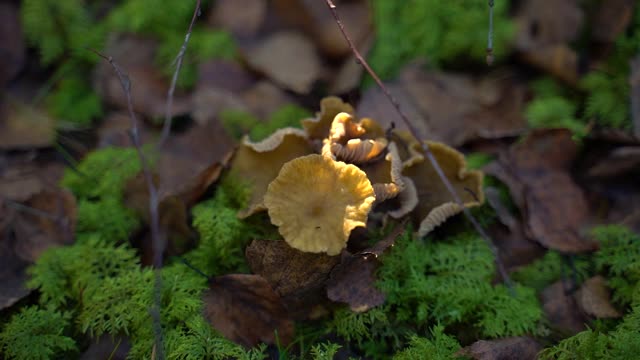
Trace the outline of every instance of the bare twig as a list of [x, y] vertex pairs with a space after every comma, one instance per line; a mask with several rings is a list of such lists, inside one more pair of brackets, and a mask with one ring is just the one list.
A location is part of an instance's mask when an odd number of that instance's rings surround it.
[[162, 259], [165, 247], [165, 244], [160, 235], [158, 203], [159, 203], [158, 192], [153, 180], [149, 165], [143, 152], [139, 134], [138, 120], [133, 109], [130, 78], [110, 56], [106, 56], [95, 50], [90, 50], [110, 63], [114, 70], [124, 91], [127, 100], [127, 104], [131, 125], [129, 133], [132, 142], [137, 151], [148, 190], [149, 194], [149, 209], [151, 221], [150, 225], [153, 253], [153, 265], [155, 269], [154, 298], [154, 305], [151, 311], [153, 322], [155, 340], [155, 344], [157, 359], [164, 359], [163, 344], [160, 320], [161, 288], [162, 287], [160, 269], [162, 266]]
[[196, 19], [200, 16], [201, 10], [201, 0], [197, 0], [196, 6], [183, 43], [178, 54], [174, 60], [175, 68], [173, 75], [171, 84], [167, 94], [167, 100], [165, 106], [165, 118], [161, 137], [158, 143], [158, 147], [161, 147], [170, 135], [172, 120], [172, 110], [174, 94], [178, 78], [186, 51], [188, 43], [190, 39]]
[[629, 77], [630, 91], [631, 115], [633, 123], [634, 129], [634, 133], [637, 138], [640, 138], [640, 54], [630, 61], [630, 79]]
[[465, 215], [475, 229], [485, 241], [491, 250], [493, 254], [499, 274], [509, 289], [513, 292], [513, 288], [509, 277], [504, 266], [500, 260], [498, 250], [491, 239], [476, 219], [471, 213], [469, 209], [465, 207], [463, 202], [446, 176], [426, 142], [420, 140], [418, 131], [408, 118], [406, 114], [402, 111], [398, 102], [390, 93], [376, 73], [372, 69], [368, 63], [356, 48], [346, 30], [339, 16], [336, 6], [332, 0], [325, 0], [342, 34], [359, 63], [364, 67], [367, 72], [375, 81], [400, 116], [414, 138], [421, 146], [423, 153], [433, 166], [437, 174], [455, 201], [462, 209]]
[[489, 25], [487, 38], [486, 61], [488, 65], [492, 65], [494, 61], [493, 48], [493, 31], [494, 25], [493, 27], [494, 4], [494, 0], [488, 0], [489, 12]]

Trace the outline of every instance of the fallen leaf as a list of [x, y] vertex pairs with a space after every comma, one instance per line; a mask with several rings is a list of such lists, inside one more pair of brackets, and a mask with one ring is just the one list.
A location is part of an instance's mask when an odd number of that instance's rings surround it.
[[596, 250], [597, 244], [583, 238], [580, 233], [588, 217], [588, 205], [584, 194], [568, 173], [568, 169], [577, 151], [576, 145], [571, 138], [571, 133], [565, 129], [533, 131], [522, 141], [514, 145], [495, 162], [486, 166], [485, 170], [507, 184], [513, 199], [521, 210], [525, 232], [527, 236], [548, 248], [563, 252], [572, 253]]
[[286, 105], [292, 103], [293, 99], [281, 89], [270, 82], [266, 81], [260, 81], [241, 94], [241, 98], [251, 112], [261, 119], [267, 119], [272, 113]]
[[[274, 0], [273, 4], [278, 16], [288, 23], [300, 29], [310, 36], [325, 55], [332, 58], [341, 58], [351, 53], [350, 49], [335, 21], [325, 2], [312, 0]], [[371, 11], [369, 2], [363, 0], [339, 2], [338, 6], [343, 24], [358, 49], [371, 32]]]
[[331, 272], [330, 280], [327, 283], [327, 295], [329, 299], [339, 302], [348, 303], [352, 311], [357, 312], [364, 312], [376, 306], [383, 304], [386, 297], [375, 285], [376, 280], [375, 273], [379, 265], [379, 261], [373, 256], [352, 255], [345, 252], [340, 264], [335, 267]]
[[267, 0], [217, 0], [210, 10], [209, 22], [213, 25], [226, 30], [237, 36], [251, 36], [257, 33], [264, 21], [267, 10]]
[[542, 291], [541, 298], [544, 312], [552, 327], [564, 333], [568, 337], [586, 329], [585, 324], [588, 320], [580, 311], [573, 296], [567, 294], [565, 290], [565, 285], [561, 279]]
[[[513, 82], [511, 74], [494, 75], [482, 78], [472, 78], [466, 75], [423, 70], [419, 64], [413, 64], [404, 68], [399, 77], [399, 83], [406, 91], [407, 98], [419, 113], [419, 117], [410, 119], [419, 126], [418, 119], [424, 119], [424, 132], [428, 139], [445, 143], [452, 146], [459, 146], [471, 140], [512, 136], [520, 133], [526, 128], [526, 121], [522, 114], [524, 105], [525, 88]], [[368, 109], [361, 104], [359, 108], [359, 114], [368, 116]], [[395, 97], [404, 97], [401, 91]]]
[[592, 32], [592, 36], [595, 41], [609, 43], [614, 43], [620, 34], [622, 34], [630, 23], [633, 17], [633, 13], [636, 2], [635, 0], [610, 0], [599, 4], [594, 12], [594, 17], [590, 26]]
[[52, 145], [55, 139], [55, 120], [36, 108], [20, 101], [4, 95], [0, 102], [0, 150], [11, 150], [33, 148], [47, 147]]
[[[355, 89], [360, 85], [364, 71], [365, 71], [362, 65], [357, 60], [354, 54], [345, 59], [335, 73], [335, 75], [332, 80], [328, 92], [331, 94], [345, 94]], [[373, 44], [373, 38], [371, 37], [365, 41], [359, 50], [362, 56], [366, 57]]]
[[280, 85], [301, 94], [309, 93], [315, 81], [320, 77], [321, 67], [320, 61], [313, 45], [305, 36], [295, 32], [290, 31], [272, 34], [249, 49], [246, 55], [246, 60], [250, 67], [264, 74]]
[[[97, 147], [101, 148], [110, 146], [117, 147], [128, 147], [133, 146], [130, 135], [131, 121], [129, 114], [123, 111], [109, 113], [101, 123], [97, 131], [98, 137], [98, 143]], [[147, 143], [153, 135], [153, 130], [148, 127], [144, 122], [138, 122], [138, 133], [142, 144]]]
[[602, 318], [618, 318], [622, 316], [622, 313], [615, 308], [611, 303], [610, 298], [610, 292], [606, 284], [605, 278], [599, 275], [585, 281], [575, 295], [576, 295], [577, 302], [582, 311], [599, 319]]
[[[380, 88], [376, 86], [372, 86], [367, 89], [363, 93], [357, 108], [357, 113], [358, 117], [369, 117], [375, 119], [385, 128], [393, 127], [399, 130], [408, 131], [409, 129], [398, 113], [396, 109], [389, 101]], [[415, 127], [421, 139], [428, 138], [429, 132], [429, 128], [426, 119], [412, 101], [406, 89], [401, 85], [396, 82], [389, 82], [384, 84], [398, 102], [402, 110]]]
[[458, 352], [457, 355], [468, 356], [477, 360], [505, 360], [509, 359], [530, 360], [536, 359], [537, 354], [543, 347], [535, 339], [525, 336], [520, 337], [515, 337], [493, 340], [480, 340], [475, 342], [469, 346], [465, 347]]
[[244, 68], [238, 63], [227, 60], [217, 59], [201, 62], [198, 67], [198, 78], [196, 84], [196, 90], [204, 88], [211, 88], [229, 91], [234, 94], [238, 94], [250, 88], [255, 82], [254, 77]]
[[287, 346], [291, 341], [293, 337], [294, 326], [279, 298], [265, 279], [258, 275], [232, 274], [216, 277], [210, 279], [210, 286], [203, 296], [205, 318], [210, 322], [215, 329], [228, 339], [249, 348], [255, 346], [260, 343], [275, 344], [279, 346]]
[[297, 319], [302, 319], [308, 317], [311, 307], [318, 304], [323, 300], [325, 284], [333, 267], [338, 264], [341, 257], [303, 252], [292, 248], [284, 241], [276, 240], [254, 240], [246, 249], [246, 258], [252, 272], [263, 277], [269, 282], [276, 293], [281, 296], [283, 303], [291, 316]]
[[[29, 294], [32, 291], [24, 285], [29, 277], [26, 272], [26, 268], [31, 264], [15, 255], [14, 248], [14, 240], [10, 240], [8, 231], [0, 227], [0, 262], [3, 266], [0, 266], [0, 310], [10, 307], [15, 303]], [[8, 220], [8, 210], [2, 200], [0, 200], [0, 217], [4, 220]]]
[[0, 87], [4, 87], [7, 82], [14, 78], [24, 65], [26, 54], [26, 50], [20, 22], [20, 13], [18, 4], [11, 2], [2, 2], [0, 5], [0, 52], [2, 55], [0, 58]]
[[[165, 104], [169, 87], [169, 83], [166, 77], [158, 70], [151, 66], [154, 62], [157, 44], [154, 40], [134, 35], [128, 34], [114, 37], [110, 39], [103, 52], [106, 56], [110, 56], [128, 76], [131, 84], [131, 94], [134, 111], [150, 118], [165, 118]], [[104, 101], [123, 110], [127, 110], [127, 100], [121, 84], [110, 63], [106, 61], [99, 61], [94, 74], [94, 88]], [[188, 113], [191, 108], [191, 99], [177, 90], [173, 102], [171, 116]]]
[[19, 166], [12, 166], [5, 170], [0, 172], [0, 196], [6, 199], [18, 202], [26, 201], [43, 190], [45, 185], [42, 180], [38, 175], [38, 169], [33, 165], [23, 165]]
[[37, 194], [23, 204], [24, 206], [11, 225], [16, 238], [20, 240], [16, 241], [15, 250], [16, 255], [26, 261], [33, 263], [48, 248], [53, 246], [70, 245], [74, 240], [73, 236], [77, 217], [75, 198], [72, 193], [65, 189], [55, 188], [57, 189], [46, 189]]
[[516, 43], [516, 48], [521, 51], [522, 58], [533, 65], [549, 72], [553, 75], [571, 84], [576, 84], [578, 77], [578, 66], [577, 55], [568, 44], [576, 40], [581, 30], [584, 16], [583, 12], [576, 0], [563, 1], [543, 0], [529, 0], [523, 2], [519, 8], [515, 17], [518, 28]]
[[587, 175], [591, 177], [611, 177], [622, 176], [627, 173], [631, 173], [637, 169], [640, 164], [640, 146], [623, 146], [614, 149], [608, 153], [606, 157], [603, 158], [587, 170]]
[[204, 125], [219, 118], [220, 113], [226, 110], [249, 111], [249, 109], [241, 97], [227, 90], [209, 87], [203, 87], [196, 89], [192, 95], [192, 110], [191, 114], [197, 124]]

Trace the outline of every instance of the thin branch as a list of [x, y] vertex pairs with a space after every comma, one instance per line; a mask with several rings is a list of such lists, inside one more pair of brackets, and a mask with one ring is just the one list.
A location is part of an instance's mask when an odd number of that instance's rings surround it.
[[174, 94], [177, 83], [179, 73], [181, 69], [187, 46], [191, 36], [196, 19], [200, 16], [201, 10], [201, 0], [197, 0], [195, 9], [183, 43], [177, 56], [174, 61], [176, 67], [173, 75], [171, 84], [167, 94], [167, 100], [165, 106], [165, 118], [161, 137], [158, 143], [158, 147], [162, 147], [162, 146], [169, 136], [170, 134], [172, 123], [172, 111]]
[[420, 140], [419, 133], [415, 127], [408, 118], [406, 114], [402, 111], [398, 102], [391, 94], [383, 83], [354, 45], [352, 40], [348, 34], [338, 14], [336, 5], [330, 0], [325, 0], [342, 34], [357, 60], [374, 80], [394, 107], [409, 130], [411, 134], [421, 146], [423, 153], [433, 166], [438, 176], [449, 192], [455, 201], [462, 209], [464, 214], [492, 251], [498, 271], [503, 280], [509, 289], [513, 292], [513, 288], [509, 277], [503, 264], [499, 258], [498, 250], [491, 239], [467, 207], [465, 207], [463, 202], [446, 176], [426, 142]]
[[162, 259], [165, 247], [160, 235], [158, 203], [159, 203], [158, 192], [153, 180], [149, 165], [143, 152], [139, 133], [138, 120], [133, 109], [130, 78], [114, 60], [111, 56], [106, 56], [95, 50], [90, 50], [110, 63], [114, 70], [124, 91], [127, 100], [127, 104], [131, 125], [129, 133], [132, 142], [137, 151], [140, 162], [149, 193], [149, 209], [151, 221], [150, 225], [153, 253], [153, 265], [155, 269], [154, 298], [154, 305], [151, 311], [153, 322], [155, 341], [157, 359], [164, 359], [163, 344], [160, 320], [161, 288], [162, 287], [160, 269], [162, 266]]
[[487, 36], [487, 38], [486, 61], [488, 65], [492, 65], [494, 61], [493, 46], [493, 34], [494, 24], [493, 20], [494, 14], [494, 0], [488, 0], [489, 12], [489, 26]]

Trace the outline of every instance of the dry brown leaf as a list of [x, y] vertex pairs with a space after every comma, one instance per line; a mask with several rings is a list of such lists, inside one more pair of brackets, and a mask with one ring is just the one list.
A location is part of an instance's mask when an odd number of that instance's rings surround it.
[[264, 20], [267, 10], [267, 0], [217, 0], [211, 10], [209, 18], [209, 22], [216, 27], [220, 27], [228, 31], [237, 36], [248, 36], [255, 35], [260, 28]]
[[324, 288], [330, 272], [333, 267], [338, 264], [340, 257], [321, 254], [306, 253], [292, 248], [285, 241], [275, 240], [255, 240], [246, 248], [246, 258], [252, 272], [265, 278], [271, 285], [276, 293], [280, 295], [291, 316], [299, 319], [306, 318], [309, 314], [309, 308], [322, 302], [324, 295]]
[[585, 324], [588, 320], [580, 311], [573, 296], [568, 295], [562, 280], [560, 280], [544, 289], [541, 294], [541, 300], [546, 318], [549, 320], [553, 328], [563, 332], [563, 335], [570, 336], [586, 329]]
[[202, 62], [198, 66], [198, 78], [196, 84], [196, 90], [204, 88], [212, 88], [229, 91], [234, 94], [238, 94], [250, 88], [255, 82], [254, 76], [249, 73], [246, 69], [236, 62], [219, 59], [214, 59]]
[[586, 280], [581, 287], [576, 293], [577, 302], [582, 311], [597, 318], [618, 318], [622, 316], [622, 313], [615, 308], [611, 303], [610, 298], [610, 292], [606, 284], [606, 279], [599, 275]]
[[[9, 241], [8, 230], [3, 229], [0, 225], [0, 261], [2, 265], [0, 268], [0, 310], [7, 308], [26, 296], [32, 291], [23, 284], [29, 279], [26, 270], [30, 263], [15, 255], [14, 248], [15, 245]], [[9, 220], [9, 210], [0, 198], [0, 217], [4, 220]]]
[[594, 17], [590, 26], [592, 33], [593, 39], [599, 42], [614, 43], [620, 34], [622, 34], [630, 23], [633, 17], [633, 12], [637, 2], [634, 0], [610, 0], [605, 2], [601, 2], [594, 13]]
[[[389, 128], [393, 125], [396, 129], [405, 131], [409, 130], [393, 105], [388, 100], [380, 88], [376, 86], [370, 86], [362, 95], [357, 108], [357, 113], [359, 117], [370, 117], [377, 120], [383, 127]], [[419, 136], [423, 139], [430, 135], [428, 125], [425, 118], [410, 98], [407, 90], [402, 86], [396, 83], [386, 83], [385, 85], [399, 103], [402, 110], [412, 122], [416, 129]]]
[[201, 87], [196, 89], [192, 95], [192, 110], [191, 114], [197, 124], [203, 125], [216, 120], [221, 112], [228, 110], [249, 111], [248, 107], [241, 97], [227, 90], [213, 87]]
[[271, 35], [263, 41], [249, 49], [246, 55], [246, 61], [252, 68], [264, 74], [280, 85], [295, 92], [303, 94], [309, 93], [314, 83], [320, 76], [321, 64], [313, 44], [304, 36], [296, 32], [281, 32]]
[[352, 311], [357, 312], [364, 312], [376, 306], [383, 304], [385, 300], [385, 295], [375, 285], [376, 280], [375, 273], [379, 265], [379, 263], [375, 256], [352, 255], [345, 252], [340, 264], [335, 267], [331, 272], [331, 276], [327, 284], [327, 295], [329, 299], [338, 302], [348, 303]]
[[568, 168], [577, 151], [576, 145], [571, 138], [571, 133], [563, 128], [555, 130], [542, 130], [534, 131], [522, 141], [516, 144], [500, 157], [499, 161], [486, 167], [487, 172], [497, 177], [509, 187], [512, 197], [524, 216], [523, 222], [526, 235], [548, 248], [564, 252], [574, 253], [595, 250], [598, 245], [583, 238], [579, 232], [587, 219], [588, 209], [586, 199], [581, 189], [577, 186], [568, 173]]
[[569, 46], [572, 41], [576, 40], [581, 30], [584, 16], [583, 12], [576, 0], [559, 1], [549, 0], [529, 0], [522, 3], [516, 15], [516, 22], [518, 26], [518, 33], [516, 41], [516, 48], [522, 52], [522, 58], [533, 65], [539, 67], [564, 81], [575, 84], [578, 78], [577, 55]]
[[284, 91], [270, 82], [266, 81], [260, 81], [253, 86], [242, 93], [241, 97], [244, 102], [251, 112], [261, 119], [267, 119], [272, 113], [286, 105], [292, 103], [293, 99]]
[[36, 108], [8, 96], [3, 96], [0, 100], [0, 150], [8, 150], [47, 147], [52, 145], [55, 139], [55, 120]]
[[[108, 114], [101, 123], [97, 131], [99, 140], [97, 147], [101, 148], [110, 146], [117, 147], [128, 147], [133, 146], [129, 132], [131, 128], [131, 120], [128, 113], [121, 111]], [[141, 143], [145, 144], [150, 140], [153, 135], [154, 131], [144, 123], [140, 122], [138, 125], [138, 132]]]
[[33, 165], [22, 165], [20, 166], [14, 166], [10, 167], [5, 171], [0, 172], [0, 196], [6, 199], [18, 202], [26, 201], [43, 190], [45, 185], [41, 178], [38, 175], [37, 168]]
[[261, 343], [274, 344], [281, 346], [287, 346], [291, 341], [293, 337], [294, 326], [279, 298], [265, 279], [257, 275], [233, 274], [211, 278], [210, 287], [203, 295], [205, 317], [215, 329], [228, 339], [249, 348]]
[[509, 359], [528, 360], [536, 360], [537, 354], [543, 347], [535, 339], [525, 336], [521, 337], [513, 337], [494, 340], [480, 340], [460, 350], [456, 355], [468, 356], [476, 360], [505, 360]]
[[[406, 90], [410, 100], [426, 121], [425, 128], [428, 139], [445, 143], [452, 146], [458, 146], [475, 139], [496, 138], [519, 134], [526, 128], [526, 122], [523, 113], [525, 94], [525, 88], [515, 83], [510, 73], [481, 78], [472, 78], [466, 75], [423, 70], [419, 64], [412, 64], [403, 69], [400, 75], [400, 83]], [[365, 107], [362, 114], [367, 114]]]
[[[157, 43], [148, 38], [128, 34], [111, 38], [108, 43], [104, 52], [105, 56], [111, 56], [124, 72], [128, 74], [131, 85], [131, 95], [133, 102], [134, 111], [151, 118], [162, 118], [165, 114], [165, 105], [169, 84], [166, 77], [161, 72], [150, 65], [154, 63], [154, 59]], [[94, 76], [94, 88], [104, 101], [126, 111], [127, 107], [126, 96], [122, 89], [121, 83], [108, 61], [101, 61], [97, 66]], [[177, 90], [173, 100], [172, 115], [187, 114], [191, 108], [191, 99]]]
[[[323, 1], [307, 0], [274, 0], [273, 4], [280, 18], [292, 25], [298, 27], [311, 37], [324, 54], [332, 58], [340, 58], [348, 55], [352, 52], [342, 35], [326, 5]], [[355, 45], [360, 48], [371, 32], [371, 11], [368, 1], [364, 0], [343, 1], [338, 4], [342, 20], [345, 27]]]

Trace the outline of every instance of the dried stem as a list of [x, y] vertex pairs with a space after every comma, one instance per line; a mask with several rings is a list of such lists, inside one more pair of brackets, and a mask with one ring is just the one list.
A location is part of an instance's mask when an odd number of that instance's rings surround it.
[[158, 203], [159, 203], [158, 192], [153, 180], [149, 165], [143, 152], [139, 133], [138, 120], [133, 109], [130, 78], [110, 56], [106, 56], [95, 50], [91, 49], [95, 54], [108, 61], [113, 68], [125, 93], [129, 115], [131, 122], [131, 127], [129, 133], [132, 142], [137, 151], [148, 190], [149, 194], [149, 209], [151, 221], [150, 225], [153, 253], [153, 265], [155, 269], [154, 298], [154, 305], [151, 311], [153, 322], [155, 340], [155, 344], [157, 359], [164, 359], [163, 344], [160, 320], [161, 286], [162, 288], [160, 269], [162, 266], [162, 261], [165, 245], [160, 235]]
[[414, 138], [421, 146], [423, 153], [433, 166], [438, 176], [445, 186], [455, 201], [462, 209], [466, 217], [484, 240], [492, 251], [496, 264], [499, 273], [507, 287], [513, 292], [513, 288], [509, 277], [503, 264], [499, 258], [498, 250], [491, 239], [476, 219], [471, 213], [469, 209], [465, 207], [463, 202], [446, 176], [426, 142], [420, 140], [418, 131], [408, 118], [406, 114], [402, 111], [398, 102], [391, 94], [383, 83], [354, 45], [352, 40], [348, 34], [338, 14], [336, 5], [330, 0], [325, 0], [342, 34], [357, 60], [374, 80], [394, 107], [397, 112], [400, 116]]
[[493, 32], [494, 24], [493, 20], [494, 14], [494, 0], [488, 0], [489, 12], [489, 26], [487, 36], [487, 38], [486, 61], [488, 65], [492, 65], [494, 61], [493, 48]]
[[157, 147], [161, 147], [170, 135], [172, 123], [172, 111], [174, 94], [177, 83], [179, 73], [181, 69], [187, 46], [191, 36], [195, 22], [198, 16], [200, 16], [201, 10], [201, 0], [197, 0], [196, 6], [183, 43], [178, 54], [174, 60], [175, 68], [172, 78], [171, 84], [167, 94], [167, 100], [165, 106], [165, 118], [162, 133]]

